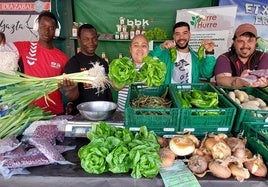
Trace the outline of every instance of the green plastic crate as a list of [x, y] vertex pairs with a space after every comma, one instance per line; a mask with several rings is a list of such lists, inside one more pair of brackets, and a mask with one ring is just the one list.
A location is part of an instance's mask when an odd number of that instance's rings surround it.
[[244, 134], [247, 139], [247, 147], [255, 154], [260, 154], [262, 157], [267, 166], [268, 166], [268, 124], [266, 123], [244, 123]]
[[157, 87], [144, 88], [140, 88], [136, 85], [132, 85], [129, 91], [126, 103], [125, 114], [125, 127], [133, 131], [139, 131], [140, 127], [144, 125], [150, 130], [154, 131], [158, 135], [175, 135], [178, 130], [179, 109], [173, 100], [170, 108], [138, 108], [131, 106], [131, 101], [136, 98], [140, 95], [158, 96], [162, 96], [165, 92], [167, 88], [168, 90], [167, 99], [171, 99], [168, 85], [164, 85]]
[[[256, 110], [244, 109], [238, 104], [230, 98], [228, 94], [230, 91], [234, 91], [235, 89], [227, 87], [217, 87], [218, 90], [222, 93], [234, 104], [237, 109], [237, 113], [235, 119], [233, 127], [233, 133], [236, 134], [243, 130], [244, 128], [243, 123], [250, 122], [268, 123], [267, 119], [268, 115], [268, 110]], [[268, 95], [264, 92], [257, 88], [248, 88], [244, 87], [246, 88], [239, 88], [239, 90], [244, 91], [248, 94], [252, 95], [261, 99], [268, 104]]]
[[[180, 85], [172, 84], [170, 87], [172, 96], [181, 108], [180, 112], [179, 125], [179, 131], [189, 131], [193, 134], [199, 136], [203, 136], [207, 133], [221, 133], [230, 134], [232, 127], [236, 111], [235, 106], [229, 101], [221, 94], [220, 94], [218, 90], [210, 84], [184, 84]], [[203, 109], [199, 108], [183, 108], [180, 100], [177, 95], [178, 91], [186, 91], [191, 89], [195, 89], [197, 90], [206, 91], [217, 92], [219, 100], [218, 108]], [[203, 116], [197, 115], [202, 112], [215, 112], [219, 115], [205, 115]]]

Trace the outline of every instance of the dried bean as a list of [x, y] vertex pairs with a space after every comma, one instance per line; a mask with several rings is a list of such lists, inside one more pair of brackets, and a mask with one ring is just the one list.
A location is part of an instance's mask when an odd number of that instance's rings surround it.
[[12, 158], [5, 159], [2, 163], [3, 167], [10, 168], [8, 169], [21, 168], [31, 167], [35, 166], [46, 165], [50, 164], [50, 162], [44, 155], [40, 154], [38, 155], [28, 155], [20, 157]]
[[6, 136], [5, 138], [1, 139], [0, 140], [0, 154], [3, 153], [11, 151], [17, 148], [21, 143], [17, 140], [15, 136]]
[[35, 130], [32, 136], [38, 138], [46, 138], [51, 144], [55, 145], [56, 143], [56, 138], [58, 134], [58, 130], [57, 125], [39, 125]]
[[29, 143], [33, 145], [42, 153], [43, 153], [46, 158], [52, 163], [66, 164], [70, 164], [71, 163], [65, 160], [65, 159], [58, 151], [47, 139], [41, 138], [36, 138], [32, 137], [29, 139]]

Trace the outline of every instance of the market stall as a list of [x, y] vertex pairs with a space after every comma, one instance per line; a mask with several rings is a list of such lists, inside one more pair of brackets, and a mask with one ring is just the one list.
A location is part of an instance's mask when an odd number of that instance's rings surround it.
[[[119, 187], [117, 186], [142, 187], [146, 186], [149, 187], [164, 187], [163, 181], [159, 175], [152, 179], [143, 178], [141, 179], [136, 179], [132, 178], [129, 174], [118, 174], [106, 173], [99, 175], [91, 174], [87, 173], [82, 169], [80, 165], [80, 161], [77, 154], [79, 147], [89, 142], [86, 138], [66, 138], [64, 142], [65, 145], [77, 145], [76, 149], [65, 153], [64, 156], [68, 161], [75, 163], [75, 165], [51, 165], [28, 168], [31, 174], [27, 175], [20, 175], [12, 176], [10, 179], [6, 180], [0, 177], [0, 182], [1, 186], [6, 187], [11, 187], [15, 186], [26, 187], [37, 186], [42, 187], [53, 186], [55, 187], [59, 186], [74, 187], [72, 186], [81, 187], [88, 186], [97, 187], [102, 186]], [[231, 178], [226, 180], [219, 179], [209, 174], [202, 178], [198, 178], [198, 181], [202, 187], [216, 187], [214, 186], [223, 187], [227, 186], [232, 187], [266, 187], [268, 184], [267, 178], [252, 177], [242, 182], [238, 182], [237, 180]]]

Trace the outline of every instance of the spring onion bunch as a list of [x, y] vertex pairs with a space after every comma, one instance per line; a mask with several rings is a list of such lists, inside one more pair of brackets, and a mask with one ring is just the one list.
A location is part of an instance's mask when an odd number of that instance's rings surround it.
[[6, 116], [0, 118], [0, 138], [4, 137], [11, 134], [18, 135], [26, 128], [29, 123], [35, 121], [35, 120], [46, 119], [53, 117], [50, 113], [45, 113], [41, 108], [32, 106], [31, 103], [40, 98], [44, 97], [48, 106], [48, 101], [55, 103], [49, 98], [48, 94], [58, 89], [58, 83], [64, 79], [64, 78], [68, 78], [76, 82], [82, 83], [86, 83], [90, 84], [92, 88], [97, 88], [97, 92], [101, 92], [109, 86], [109, 81], [106, 75], [103, 67], [96, 63], [92, 68], [86, 71], [75, 73], [68, 74], [64, 74], [59, 76], [44, 78], [35, 77], [31, 76], [18, 72], [14, 75], [7, 74], [0, 71], [0, 86], [1, 90], [0, 91], [1, 105], [7, 105], [9, 109]]
[[42, 120], [50, 119], [56, 115], [52, 115], [48, 112], [45, 112], [40, 108], [36, 106], [29, 106], [19, 113], [13, 114], [8, 114], [0, 118], [0, 138], [3, 138], [10, 135], [14, 135], [17, 136], [21, 134], [29, 125], [30, 124], [35, 121]]
[[39, 98], [44, 97], [46, 102], [48, 101], [53, 102], [48, 96], [48, 94], [58, 89], [58, 83], [64, 79], [64, 78], [68, 78], [76, 82], [85, 83], [91, 84], [92, 88], [97, 88], [99, 93], [105, 89], [109, 86], [109, 82], [103, 67], [96, 63], [92, 68], [86, 71], [75, 73], [68, 74], [64, 74], [59, 76], [44, 78], [35, 77], [31, 76], [18, 72], [15, 73], [18, 74], [14, 76], [3, 73], [0, 72], [0, 77], [1, 81], [0, 86], [5, 88], [0, 91], [0, 94], [2, 101], [1, 105], [7, 105], [11, 108], [13, 108], [12, 113], [20, 112], [31, 103]]

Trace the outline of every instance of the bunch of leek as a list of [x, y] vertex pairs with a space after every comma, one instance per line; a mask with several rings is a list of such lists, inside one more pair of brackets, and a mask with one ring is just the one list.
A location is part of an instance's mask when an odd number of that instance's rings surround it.
[[[64, 79], [64, 78], [68, 78], [76, 82], [85, 83], [91, 84], [92, 88], [97, 88], [99, 92], [105, 89], [109, 86], [109, 81], [106, 75], [103, 67], [96, 63], [92, 68], [86, 71], [75, 73], [68, 74], [64, 74], [59, 76], [44, 78], [30, 76], [16, 71], [16, 75], [12, 75], [0, 72], [0, 86], [1, 90], [0, 91], [1, 105], [7, 105], [9, 109], [8, 111], [8, 115], [0, 118], [0, 131], [2, 132], [3, 129], [8, 129], [4, 131], [6, 132], [0, 134], [0, 138], [5, 136], [9, 134], [17, 134], [17, 130], [12, 130], [12, 128], [8, 128], [9, 125], [16, 126], [21, 126], [25, 125], [25, 120], [29, 118], [32, 110], [31, 108], [29, 109], [30, 104], [39, 98], [44, 97], [45, 101], [49, 101], [53, 102], [48, 96], [48, 94], [58, 89], [58, 83]], [[24, 120], [20, 120], [23, 118]]]
[[39, 98], [44, 97], [46, 101], [54, 102], [48, 97], [48, 94], [58, 89], [58, 83], [64, 79], [64, 78], [68, 78], [76, 82], [85, 83], [89, 84], [94, 88], [98, 88], [99, 91], [106, 89], [109, 84], [108, 78], [105, 74], [104, 68], [97, 63], [92, 68], [86, 71], [75, 73], [68, 74], [64, 74], [59, 76], [44, 78], [35, 77], [31, 76], [18, 72], [15, 73], [18, 74], [14, 76], [0, 72], [0, 77], [1, 81], [0, 86], [5, 88], [0, 91], [0, 96], [2, 101], [0, 105], [8, 105], [12, 110], [11, 112], [14, 114], [21, 111], [31, 103]]
[[55, 116], [47, 112], [44, 112], [41, 108], [34, 106], [29, 106], [19, 113], [13, 114], [8, 114], [0, 118], [0, 138], [3, 138], [10, 135], [14, 135], [17, 136], [21, 134], [29, 125], [30, 124], [35, 121], [42, 120], [50, 119]]

